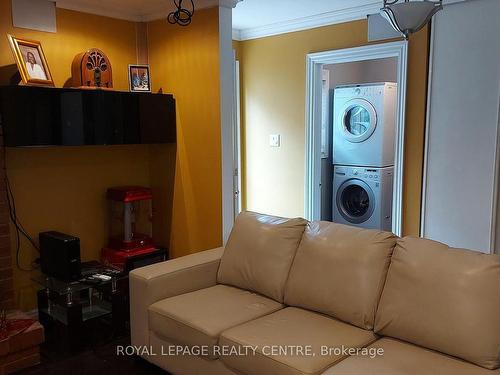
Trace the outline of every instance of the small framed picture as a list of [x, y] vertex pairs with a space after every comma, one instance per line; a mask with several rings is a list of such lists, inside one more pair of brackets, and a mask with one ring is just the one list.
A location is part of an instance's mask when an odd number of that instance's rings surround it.
[[36, 85], [55, 86], [40, 42], [36, 41], [17, 38], [11, 35], [8, 35], [9, 42], [15, 58], [21, 77], [23, 83], [29, 85]]
[[150, 70], [149, 65], [129, 65], [129, 76], [130, 92], [151, 92], [151, 87]]

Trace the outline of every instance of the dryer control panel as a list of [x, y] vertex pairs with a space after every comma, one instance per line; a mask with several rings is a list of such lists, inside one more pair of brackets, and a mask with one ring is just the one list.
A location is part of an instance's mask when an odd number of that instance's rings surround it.
[[369, 97], [381, 95], [384, 93], [385, 88], [389, 89], [393, 89], [397, 87], [395, 83], [386, 82], [386, 83], [362, 84], [358, 85], [336, 86], [334, 94], [338, 97], [347, 97], [351, 98], [360, 97]]

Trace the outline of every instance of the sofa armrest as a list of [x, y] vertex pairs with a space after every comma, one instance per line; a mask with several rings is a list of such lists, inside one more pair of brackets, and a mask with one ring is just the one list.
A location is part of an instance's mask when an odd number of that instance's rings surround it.
[[133, 345], [142, 345], [149, 346], [149, 334], [148, 309], [150, 305], [160, 300], [216, 285], [217, 273], [220, 261], [224, 248], [222, 247], [197, 253], [144, 267], [133, 270], [129, 273], [130, 299], [131, 341]]

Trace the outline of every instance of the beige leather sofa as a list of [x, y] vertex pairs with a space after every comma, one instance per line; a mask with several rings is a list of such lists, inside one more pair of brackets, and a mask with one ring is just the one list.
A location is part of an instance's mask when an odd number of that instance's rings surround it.
[[173, 374], [236, 374], [259, 375], [265, 374], [390, 375], [500, 375], [500, 257], [454, 248], [432, 241], [409, 237], [401, 239], [390, 233], [363, 229], [325, 222], [308, 222], [302, 219], [285, 219], [246, 212], [238, 217], [226, 247], [203, 252], [135, 270], [130, 275], [132, 343], [142, 357]]

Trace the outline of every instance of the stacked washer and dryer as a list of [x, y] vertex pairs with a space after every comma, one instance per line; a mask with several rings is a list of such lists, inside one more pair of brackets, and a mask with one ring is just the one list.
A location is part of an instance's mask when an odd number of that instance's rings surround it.
[[342, 86], [336, 87], [334, 91], [333, 138], [333, 221], [354, 226], [392, 231], [392, 221], [393, 181], [394, 170], [397, 83], [382, 83]]

